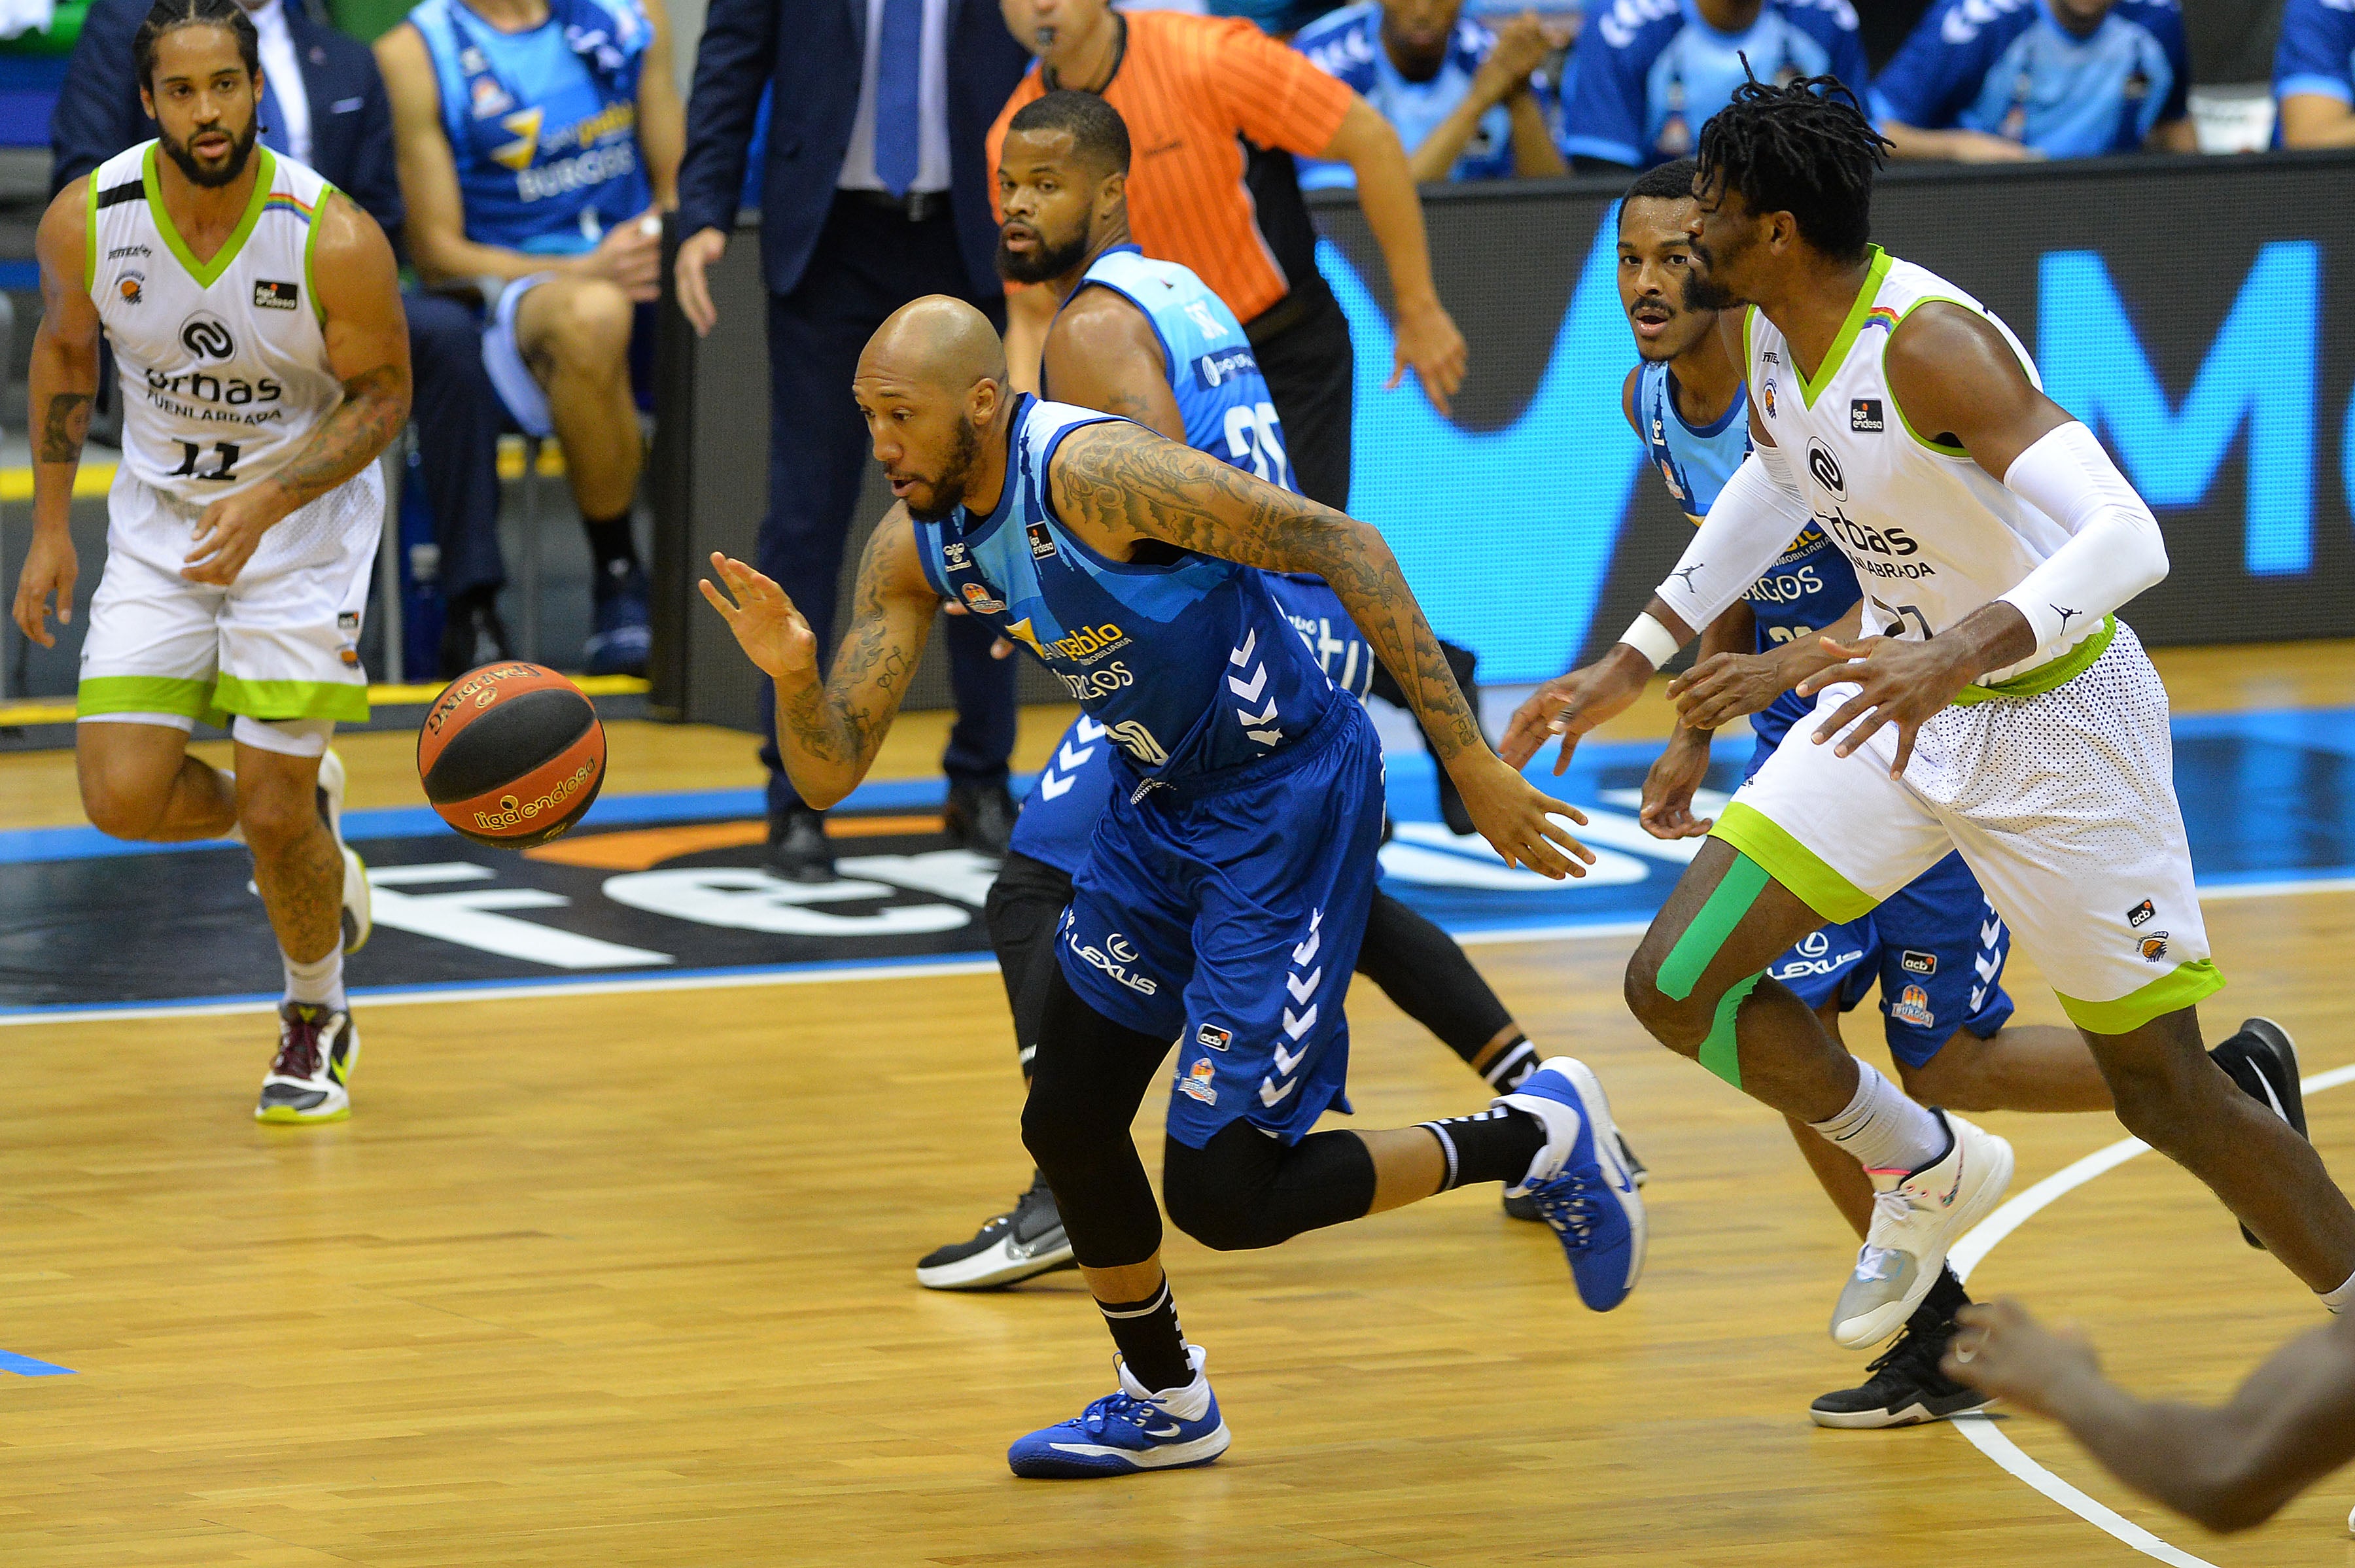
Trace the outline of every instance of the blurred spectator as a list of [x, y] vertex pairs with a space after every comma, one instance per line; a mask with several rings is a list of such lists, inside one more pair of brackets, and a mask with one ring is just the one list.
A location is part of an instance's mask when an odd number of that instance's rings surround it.
[[[683, 127], [660, 0], [425, 0], [375, 45], [391, 100], [410, 251], [429, 281], [474, 286], [485, 306], [479, 352], [509, 416], [527, 435], [558, 438], [593, 558], [593, 629], [582, 654], [590, 673], [644, 673], [649, 647], [647, 582], [631, 533], [643, 446], [631, 368], [636, 307], [658, 297], [659, 209], [670, 206]], [[495, 535], [445, 588], [459, 640], [482, 622], [497, 582], [479, 575], [496, 564]]]
[[1896, 157], [1983, 162], [2103, 155], [2148, 150], [2189, 153], [2196, 150], [2187, 103], [2190, 74], [2181, 14], [2174, 0], [1940, 0], [1873, 86], [1870, 104], [1878, 128], [1891, 140]]
[[[261, 139], [273, 150], [309, 165], [370, 214], [399, 246], [406, 215], [394, 165], [392, 112], [376, 61], [368, 47], [316, 21], [301, 5], [264, 0], [246, 7], [259, 32], [264, 89]], [[501, 411], [482, 361], [479, 327], [472, 309], [453, 299], [412, 290], [404, 293], [414, 384], [412, 420], [418, 433], [424, 485], [441, 536], [445, 586], [452, 570], [482, 571], [495, 592], [499, 577], [496, 528], [499, 499], [495, 463]], [[150, 10], [150, 0], [94, 0], [87, 15], [51, 119], [52, 194], [114, 155], [156, 133], [143, 106], [133, 68], [133, 36]], [[463, 628], [463, 658], [452, 674], [508, 652], [493, 616], [481, 647], [470, 628]]]
[[[1206, 4], [1193, 5], [1181, 2], [1163, 8], [1205, 12], [1211, 16], [1247, 19], [1273, 37], [1285, 37], [1337, 8], [1336, 0], [1207, 0]], [[1124, 6], [1132, 11], [1146, 7], [1132, 4]]]
[[[923, 293], [950, 293], [1001, 315], [985, 133], [1028, 61], [988, 0], [712, 0], [699, 47], [679, 189], [677, 295], [691, 324], [707, 335], [718, 321], [706, 274], [727, 247], [742, 191], [759, 189], [770, 383], [769, 509], [762, 522], [755, 565], [790, 592], [830, 660], [841, 560], [869, 453], [865, 428], [848, 390], [858, 357], [874, 329], [897, 307]], [[1014, 812], [1006, 784], [1016, 724], [1013, 665], [988, 657], [991, 630], [969, 617], [949, 616], [944, 626], [958, 717], [944, 756], [951, 831], [970, 848], [1002, 855]], [[822, 817], [796, 795], [775, 749], [773, 702], [763, 698], [771, 869], [791, 880], [822, 881], [835, 875]], [[772, 101], [763, 163], [748, 182], [748, 147], [765, 92]]]
[[[1532, 75], [1550, 54], [1569, 41], [1566, 30], [1549, 29], [1533, 12], [1510, 18], [1496, 32], [1461, 13], [1463, 0], [1364, 0], [1318, 19], [1294, 36], [1292, 45], [1325, 71], [1348, 84], [1390, 122], [1407, 151], [1416, 183], [1566, 175], [1568, 168], [1556, 145]], [[1302, 159], [1299, 182], [1304, 188], [1348, 187], [1355, 180], [1347, 164]]]
[[1848, 0], [1616, 0], [1589, 14], [1563, 89], [1563, 151], [1582, 167], [1596, 164], [1641, 168], [1694, 153], [1701, 125], [1729, 101], [1733, 89], [1753, 73], [1762, 81], [1785, 83], [1808, 76], [1836, 76], [1863, 98], [1870, 82], [1856, 14]]
[[[987, 167], [995, 170], [1007, 122], [1018, 108], [1057, 87], [1098, 92], [1125, 118], [1137, 154], [1126, 186], [1132, 232], [1146, 254], [1185, 263], [1219, 294], [1242, 323], [1282, 421], [1294, 475], [1303, 494], [1339, 508], [1348, 501], [1354, 363], [1348, 323], [1306, 248], [1278, 238], [1313, 234], [1288, 167], [1282, 180], [1244, 180], [1250, 144], [1348, 164], [1355, 171], [1359, 206], [1383, 254], [1397, 301], [1394, 378], [1412, 367], [1433, 402], [1444, 411], [1462, 379], [1465, 345], [1433, 288], [1419, 200], [1397, 133], [1363, 98], [1245, 22], [1155, 10], [1124, 16], [1101, 0], [1001, 0], [1008, 26], [1040, 53], [990, 129]], [[1039, 353], [1054, 304], [1041, 290], [1019, 290], [1013, 299], [1007, 347], [1018, 384], [1035, 386]]]
[[2284, 13], [2275, 69], [2275, 91], [2279, 106], [2276, 135], [2281, 145], [2292, 148], [2342, 147], [2355, 145], [2355, 0], [2290, 0]]

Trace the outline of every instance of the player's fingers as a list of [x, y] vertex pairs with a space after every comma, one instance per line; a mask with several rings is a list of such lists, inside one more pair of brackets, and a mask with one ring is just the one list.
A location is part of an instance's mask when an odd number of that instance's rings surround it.
[[708, 579], [698, 579], [698, 586], [707, 601], [732, 625], [742, 613], [727, 596]]
[[1853, 755], [1881, 729], [1895, 721], [1892, 716], [1883, 708], [1876, 706], [1842, 737], [1834, 751], [1840, 758]]
[[1842, 731], [1848, 724], [1873, 706], [1873, 698], [1860, 692], [1846, 701], [1832, 716], [1815, 730], [1811, 738], [1815, 744], [1827, 744]]
[[1916, 723], [1898, 720], [1898, 741], [1891, 775], [1893, 779], [1902, 777], [1910, 760], [1919, 727]]
[[1399, 387], [1409, 366], [1407, 357], [1401, 348], [1394, 356], [1393, 370], [1384, 385], [1384, 390], [1395, 389]]
[[[1591, 865], [1595, 858], [1594, 852], [1587, 847], [1559, 819], [1552, 810], [1540, 818], [1540, 830], [1542, 836], [1581, 861]], [[1548, 802], [1549, 806], [1559, 808], [1560, 803]]]

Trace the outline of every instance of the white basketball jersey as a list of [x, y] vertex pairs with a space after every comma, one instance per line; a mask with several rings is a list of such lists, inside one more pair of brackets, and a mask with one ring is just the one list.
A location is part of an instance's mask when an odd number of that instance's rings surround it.
[[313, 170], [256, 146], [253, 196], [237, 229], [209, 262], [196, 261], [165, 213], [157, 182], [158, 144], [151, 140], [104, 162], [91, 176], [87, 283], [117, 359], [124, 406], [123, 464], [137, 480], [197, 507], [241, 489], [281, 466], [342, 400], [341, 385], [329, 368], [309, 262], [315, 215], [332, 187]]
[[[1892, 332], [1910, 312], [1925, 302], [1945, 301], [1984, 315], [2000, 330], [2033, 381], [2041, 382], [2025, 347], [1984, 304], [1931, 272], [1872, 247], [1870, 272], [1840, 331], [1812, 379], [1802, 375], [1782, 334], [1754, 307], [1746, 313], [1745, 342], [1753, 405], [1827, 534], [1853, 565], [1869, 603], [1865, 630], [1923, 641], [2012, 589], [2067, 539], [2066, 530], [1982, 469], [1960, 446], [1940, 442], [1946, 432], [1913, 428], [1889, 389], [1882, 360]], [[2028, 660], [1982, 676], [1991, 685], [2046, 662], [2100, 628], [2096, 616]]]

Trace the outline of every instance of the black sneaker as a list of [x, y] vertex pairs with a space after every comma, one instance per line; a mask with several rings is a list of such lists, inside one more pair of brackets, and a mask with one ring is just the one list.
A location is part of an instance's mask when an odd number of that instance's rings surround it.
[[[1508, 1193], [1503, 1200], [1504, 1211], [1508, 1218], [1527, 1221], [1541, 1221], [1543, 1217], [1538, 1209], [1535, 1198], [1528, 1193], [1515, 1198]], [[1634, 1185], [1640, 1189], [1647, 1183], [1648, 1170], [1633, 1154], [1624, 1136], [1614, 1129], [1622, 1159], [1628, 1170]]]
[[1004, 781], [984, 782], [967, 780], [952, 783], [943, 815], [943, 828], [954, 843], [982, 855], [1002, 859], [1008, 850], [1017, 808]]
[[825, 814], [799, 804], [781, 813], [771, 813], [765, 858], [769, 870], [782, 880], [805, 884], [824, 883], [837, 880], [834, 858], [825, 828]]
[[1885, 1352], [1868, 1365], [1869, 1380], [1860, 1386], [1825, 1394], [1813, 1402], [1809, 1413], [1816, 1424], [1828, 1428], [1870, 1429], [1903, 1426], [1944, 1419], [1987, 1405], [1996, 1397], [1945, 1379], [1938, 1364], [1957, 1330], [1949, 1313], [1925, 1301]]
[[1042, 1177], [1034, 1172], [1033, 1183], [1010, 1211], [991, 1218], [970, 1241], [938, 1248], [920, 1261], [916, 1273], [921, 1285], [936, 1290], [978, 1290], [1003, 1287], [1043, 1274], [1078, 1266], [1064, 1231], [1055, 1199]]
[[[2210, 1057], [2246, 1093], [2283, 1118], [2303, 1137], [2307, 1136], [2296, 1053], [2288, 1033], [2271, 1019], [2260, 1017], [2245, 1019], [2239, 1031], [2209, 1052]], [[2263, 1242], [2244, 1224], [2239, 1229], [2250, 1247], [2265, 1251]]]
[[592, 630], [583, 645], [582, 658], [586, 673], [594, 676], [619, 675], [645, 677], [650, 657], [650, 586], [641, 568], [617, 560], [592, 587]]
[[447, 605], [436, 666], [441, 679], [450, 681], [483, 665], [512, 658], [512, 642], [496, 612], [494, 592], [480, 594]]

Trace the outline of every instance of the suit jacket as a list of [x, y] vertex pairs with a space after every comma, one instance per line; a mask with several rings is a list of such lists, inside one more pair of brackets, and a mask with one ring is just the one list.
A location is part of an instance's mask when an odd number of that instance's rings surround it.
[[[371, 215], [396, 242], [405, 216], [394, 161], [392, 117], [387, 91], [369, 47], [313, 19], [298, 0], [285, 0], [287, 22], [301, 69], [312, 123], [312, 167]], [[156, 126], [143, 107], [133, 65], [133, 37], [150, 8], [150, 0], [92, 0], [51, 118], [52, 194], [131, 145], [155, 135]]]
[[[679, 175], [678, 232], [688, 235], [708, 227], [732, 231], [745, 179], [745, 160], [763, 90], [773, 84], [766, 166], [762, 176], [762, 256], [766, 285], [774, 293], [790, 293], [800, 282], [829, 210], [848, 144], [861, 82], [868, 0], [710, 0], [687, 115], [687, 148]], [[1029, 64], [1028, 51], [1009, 34], [996, 0], [949, 0], [947, 124], [952, 170], [951, 208], [975, 300], [1002, 293], [993, 265], [998, 230], [991, 208], [986, 132]]]

